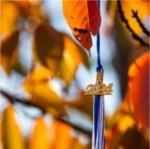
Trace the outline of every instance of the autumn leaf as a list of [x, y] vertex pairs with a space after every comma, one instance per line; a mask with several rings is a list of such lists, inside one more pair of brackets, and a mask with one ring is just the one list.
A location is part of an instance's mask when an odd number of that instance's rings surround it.
[[49, 25], [43, 24], [41, 24], [36, 28], [35, 33], [35, 46], [33, 50], [34, 51], [34, 55], [36, 59], [37, 60], [44, 66], [48, 68], [55, 74], [57, 73], [59, 66], [61, 60], [63, 55], [63, 43], [62, 34], [56, 31], [51, 27]]
[[2, 41], [0, 53], [0, 65], [3, 67], [7, 74], [9, 74], [11, 71], [13, 66], [16, 62], [17, 57], [18, 53], [18, 49], [19, 35], [20, 32], [17, 29], [16, 31], [12, 33], [12, 35]]
[[129, 88], [127, 94], [127, 100], [129, 101], [131, 108], [132, 112], [133, 112], [135, 117], [139, 123], [140, 124], [146, 128], [150, 127], [149, 126], [149, 88], [148, 90], [149, 82], [149, 56], [150, 56], [149, 52], [147, 52], [135, 60], [131, 65], [128, 72], [129, 82], [128, 84]]
[[6, 38], [12, 34], [12, 31], [13, 33], [16, 29], [16, 26], [18, 18], [20, 17], [18, 8], [17, 8], [15, 4], [9, 1], [1, 1], [0, 13], [1, 12], [2, 12], [1, 15], [1, 23], [0, 32], [2, 37], [5, 38]]
[[133, 18], [132, 10], [133, 10], [138, 12], [138, 15], [141, 20], [145, 25], [146, 21], [146, 18], [147, 20], [148, 16], [150, 16], [149, 10], [149, 6], [148, 1], [138, 0], [131, 1], [123, 0], [121, 2], [122, 8], [124, 12], [125, 16], [129, 23], [129, 24], [134, 31], [138, 34], [141, 34], [142, 32], [141, 28], [140, 27], [135, 18]]
[[3, 126], [4, 126], [2, 130], [2, 132], [4, 136], [4, 148], [9, 149], [25, 149], [25, 144], [24, 139], [22, 135], [19, 127], [15, 119], [15, 111], [13, 107], [11, 106], [10, 106], [5, 110], [3, 118]]
[[49, 82], [51, 78], [51, 72], [49, 71], [45, 68], [38, 67], [29, 75], [26, 78], [23, 85], [24, 89], [28, 92], [31, 97], [31, 100], [38, 105], [42, 106], [46, 110], [54, 115], [66, 115], [65, 109], [63, 103], [63, 101], [53, 89], [53, 88], [49, 83]]
[[72, 141], [73, 138], [72, 133], [73, 130], [72, 129], [69, 125], [66, 124], [55, 120], [53, 124], [54, 126], [54, 130], [55, 136], [54, 136], [55, 138], [54, 147], [52, 148], [57, 149], [71, 149]]
[[99, 8], [97, 0], [89, 1], [91, 0], [83, 0], [85, 1], [77, 0], [72, 0], [66, 1], [68, 0], [63, 0], [63, 9], [64, 15], [68, 23], [68, 24], [72, 31], [75, 38], [79, 41], [82, 46], [88, 50], [90, 50], [90, 49], [92, 45], [91, 34], [95, 35], [98, 33], [100, 25], [100, 15]]
[[52, 149], [53, 137], [54, 135], [53, 132], [54, 134], [53, 130], [50, 129], [44, 120], [44, 119], [45, 118], [41, 117], [39, 118], [35, 121], [35, 125], [33, 129], [33, 131], [30, 137], [29, 144], [29, 149]]
[[0, 149], [3, 149], [3, 145], [2, 134], [2, 113], [0, 111]]
[[78, 66], [82, 63], [88, 68], [90, 66], [89, 59], [85, 51], [80, 47], [72, 40], [66, 35], [64, 34], [63, 38], [64, 42], [64, 49], [63, 58], [61, 62], [58, 76], [68, 84], [70, 84], [73, 79], [74, 79], [76, 71]]

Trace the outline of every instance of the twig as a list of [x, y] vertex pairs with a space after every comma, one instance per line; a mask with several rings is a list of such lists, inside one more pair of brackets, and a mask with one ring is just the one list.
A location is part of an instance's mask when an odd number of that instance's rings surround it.
[[144, 41], [143, 40], [143, 39], [138, 36], [132, 29], [130, 26], [128, 21], [125, 17], [124, 13], [122, 9], [120, 0], [117, 0], [118, 8], [118, 13], [119, 11], [121, 21], [125, 24], [127, 29], [129, 30], [132, 35], [132, 37], [142, 45], [148, 48], [149, 48], [149, 44]]
[[[47, 112], [42, 106], [38, 105], [37, 104], [32, 102], [31, 100], [23, 99], [18, 98], [12, 95], [11, 95], [3, 90], [0, 90], [0, 92], [10, 103], [14, 104], [15, 102], [18, 103], [22, 104], [26, 106], [33, 107], [40, 109], [42, 112], [42, 113], [46, 113]], [[79, 131], [85, 134], [87, 134], [90, 138], [91, 136], [91, 131], [87, 129], [80, 127], [65, 119], [61, 117], [54, 117], [56, 120], [60, 121], [69, 125], [74, 128], [74, 129]]]
[[149, 37], [150, 35], [150, 33], [146, 28], [139, 17], [138, 14], [137, 10], [132, 10], [132, 15], [133, 13], [132, 17], [135, 18], [143, 32]]

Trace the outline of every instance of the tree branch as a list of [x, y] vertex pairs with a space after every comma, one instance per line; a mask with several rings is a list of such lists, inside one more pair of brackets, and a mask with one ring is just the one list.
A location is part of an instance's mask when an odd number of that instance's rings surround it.
[[129, 24], [128, 20], [126, 19], [124, 13], [122, 9], [120, 0], [117, 0], [118, 8], [118, 13], [120, 14], [120, 18], [122, 22], [126, 25], [126, 27], [130, 32], [132, 35], [132, 37], [142, 45], [148, 48], [149, 48], [149, 44], [147, 43], [140, 37], [134, 32]]
[[135, 18], [143, 32], [149, 37], [150, 35], [150, 33], [146, 28], [139, 17], [138, 14], [137, 10], [132, 10], [132, 15], [133, 13], [132, 17]]
[[[32, 102], [31, 100], [27, 99], [21, 99], [16, 97], [12, 95], [11, 95], [5, 91], [4, 90], [0, 90], [0, 92], [10, 103], [14, 104], [15, 102], [18, 103], [22, 104], [29, 107], [33, 107], [37, 108], [41, 110], [43, 114], [46, 113], [48, 112], [42, 107], [43, 106], [37, 105], [38, 104]], [[55, 119], [69, 125], [74, 128], [74, 129], [79, 131], [83, 133], [89, 135], [87, 136], [91, 137], [91, 131], [87, 129], [80, 127], [69, 121], [61, 117], [54, 117]]]

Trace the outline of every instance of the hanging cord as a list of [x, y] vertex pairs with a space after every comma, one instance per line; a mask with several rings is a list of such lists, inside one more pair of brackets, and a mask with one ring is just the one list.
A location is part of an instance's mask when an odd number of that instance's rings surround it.
[[[104, 149], [104, 100], [98, 95], [96, 95], [94, 101], [93, 122], [94, 126], [93, 133], [93, 149]], [[96, 45], [97, 59], [97, 64], [96, 71], [99, 72], [103, 72], [103, 68], [101, 63], [100, 54], [100, 33], [98, 33], [96, 41]], [[100, 6], [100, 0], [98, 0], [99, 8]]]
[[100, 33], [98, 33], [97, 38], [96, 44], [97, 54], [97, 64], [96, 71], [99, 72], [103, 72], [103, 68], [101, 64], [100, 55]]
[[[96, 43], [97, 55], [97, 66], [96, 71], [99, 72], [103, 72], [103, 68], [101, 64], [100, 55], [100, 32], [99, 30], [97, 37], [96, 41], [97, 39]], [[98, 5], [100, 10], [100, 0], [98, 0]]]
[[[93, 110], [94, 114], [93, 116], [94, 127], [93, 132], [94, 130], [93, 137], [94, 137], [93, 140], [94, 140], [93, 149], [103, 149], [104, 147], [104, 102], [103, 98], [98, 95], [96, 95], [94, 101], [94, 112]], [[99, 72], [103, 72], [103, 69], [100, 58], [100, 34], [98, 34], [97, 37], [96, 45], [97, 55], [97, 64], [96, 71]]]

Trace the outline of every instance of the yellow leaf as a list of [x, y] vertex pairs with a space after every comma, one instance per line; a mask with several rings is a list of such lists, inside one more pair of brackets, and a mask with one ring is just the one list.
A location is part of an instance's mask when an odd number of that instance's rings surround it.
[[39, 65], [35, 66], [35, 67], [32, 71], [32, 73], [27, 77], [31, 80], [30, 81], [32, 80], [32, 82], [47, 82], [53, 77], [53, 73], [48, 69], [47, 68], [42, 66], [43, 65]]
[[17, 21], [19, 17], [19, 12], [15, 4], [10, 1], [9, 1], [3, 0], [5, 1], [1, 1], [0, 11], [1, 13], [1, 24], [0, 31], [2, 35], [2, 37], [5, 37], [10, 36], [10, 35], [16, 28]]
[[128, 115], [124, 116], [123, 116], [119, 122], [118, 127], [121, 132], [124, 132], [128, 129], [132, 127], [133, 127], [133, 126], [135, 123], [136, 122], [132, 119], [134, 118], [132, 118]]
[[0, 149], [3, 149], [3, 145], [2, 134], [2, 113], [0, 111]]
[[31, 98], [32, 101], [41, 106], [50, 112], [53, 112], [51, 113], [56, 114], [58, 111], [58, 114], [65, 115], [65, 110], [63, 105], [63, 101], [56, 93], [49, 84], [49, 81], [48, 83], [51, 74], [48, 70], [42, 67], [39, 67], [36, 69], [28, 76], [27, 77], [24, 82], [24, 89], [30, 94]]
[[47, 126], [43, 118], [41, 117], [42, 118], [38, 118], [36, 121], [35, 126], [32, 133], [29, 143], [29, 149], [54, 149], [52, 148], [53, 138], [53, 130], [49, 129], [51, 128]]
[[76, 72], [76, 70], [79, 65], [79, 64], [84, 63], [85, 65], [85, 66], [89, 67], [90, 63], [89, 65], [89, 60], [87, 55], [85, 51], [69, 38], [68, 36], [64, 35], [63, 39], [64, 41], [64, 53], [62, 63], [61, 61], [59, 76], [68, 84], [70, 84], [74, 77]]
[[2, 130], [4, 135], [4, 148], [9, 149], [25, 149], [25, 143], [19, 127], [18, 126], [18, 125], [15, 119], [15, 115], [14, 115], [15, 113], [14, 108], [11, 106], [9, 106], [4, 113], [3, 119], [4, 123], [4, 126]]
[[146, 20], [150, 14], [149, 11], [149, 4], [148, 4], [149, 2], [148, 1], [140, 0], [136, 0], [132, 1], [122, 0], [121, 3], [125, 16], [127, 19], [129, 23], [129, 24], [131, 27], [137, 34], [141, 34], [142, 32], [142, 31], [137, 22], [135, 18], [132, 17], [133, 13], [132, 15], [132, 10], [136, 11], [137, 10], [139, 18], [140, 18], [143, 23], [145, 23]]
[[14, 32], [13, 33], [10, 37], [9, 37], [3, 40], [2, 43], [0, 53], [0, 64], [8, 74], [11, 72], [12, 68], [16, 61], [18, 53], [17, 46], [18, 48], [19, 36], [19, 32], [18, 30]]
[[72, 137], [72, 128], [66, 124], [58, 121], [54, 121], [54, 125], [55, 129], [54, 127], [55, 136], [55, 140], [54, 144], [53, 149], [71, 149], [72, 139], [73, 135]]

